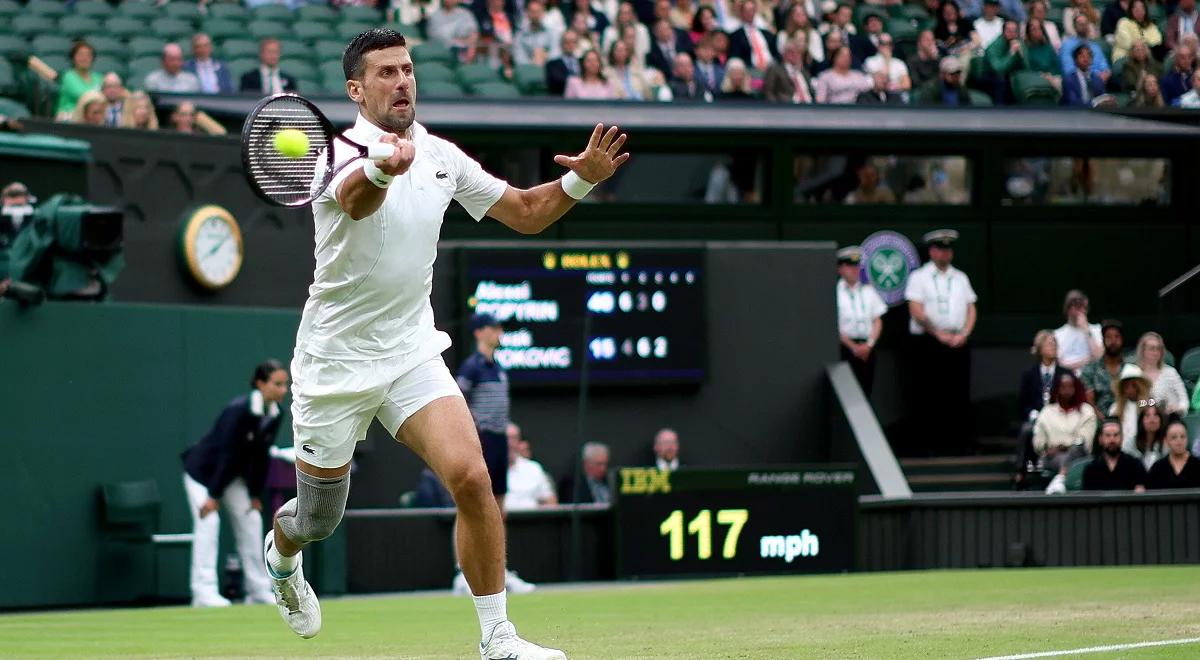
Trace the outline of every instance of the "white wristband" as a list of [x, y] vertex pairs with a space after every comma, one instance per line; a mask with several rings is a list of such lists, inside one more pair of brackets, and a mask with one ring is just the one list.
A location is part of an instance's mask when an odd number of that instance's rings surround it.
[[384, 173], [375, 165], [374, 161], [368, 159], [364, 161], [363, 170], [365, 176], [372, 184], [380, 188], [385, 189], [389, 187], [395, 177]]
[[580, 177], [573, 171], [568, 171], [561, 179], [561, 185], [565, 193], [572, 198], [576, 200], [581, 200], [589, 194], [596, 184], [587, 182]]

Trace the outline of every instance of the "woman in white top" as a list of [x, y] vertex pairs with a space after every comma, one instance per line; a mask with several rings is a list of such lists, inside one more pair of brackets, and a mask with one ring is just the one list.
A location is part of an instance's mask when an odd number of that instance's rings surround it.
[[1163, 443], [1166, 431], [1167, 421], [1160, 404], [1156, 402], [1139, 408], [1136, 434], [1131, 443], [1123, 443], [1122, 449], [1124, 452], [1141, 459], [1147, 470], [1159, 459], [1164, 455]]
[[1138, 412], [1139, 406], [1149, 405], [1150, 385], [1140, 368], [1134, 364], [1123, 364], [1118, 379], [1113, 382], [1114, 400], [1108, 412], [1109, 416], [1117, 417], [1122, 426], [1123, 446], [1127, 446], [1136, 442]]
[[1098, 422], [1094, 408], [1086, 402], [1086, 392], [1077, 376], [1072, 371], [1061, 372], [1051, 389], [1050, 403], [1041, 410], [1034, 427], [1033, 445], [1036, 452], [1042, 456], [1043, 466], [1057, 473], [1046, 492], [1052, 493], [1065, 491], [1065, 478], [1069, 465], [1076, 459], [1085, 457], [1090, 454]]
[[1150, 386], [1150, 397], [1160, 402], [1167, 415], [1176, 414], [1182, 416], [1188, 414], [1190, 404], [1182, 378], [1174, 368], [1164, 363], [1165, 347], [1161, 336], [1154, 332], [1147, 332], [1138, 341], [1136, 355], [1136, 362]]

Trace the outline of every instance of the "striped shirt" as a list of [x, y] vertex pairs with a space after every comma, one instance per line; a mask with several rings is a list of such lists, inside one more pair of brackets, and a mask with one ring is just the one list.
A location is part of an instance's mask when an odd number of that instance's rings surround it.
[[478, 430], [498, 433], [504, 433], [509, 422], [510, 403], [508, 378], [503, 368], [493, 360], [489, 360], [477, 352], [468, 357], [460, 366], [456, 379], [459, 386], [463, 392]]

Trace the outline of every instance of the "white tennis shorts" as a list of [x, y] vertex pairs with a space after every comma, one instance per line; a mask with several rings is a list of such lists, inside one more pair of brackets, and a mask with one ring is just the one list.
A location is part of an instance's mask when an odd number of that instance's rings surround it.
[[463, 395], [440, 355], [415, 362], [410, 355], [374, 360], [335, 360], [322, 358], [297, 350], [291, 363], [293, 431], [297, 458], [317, 467], [336, 468], [350, 463], [357, 442], [362, 441], [373, 418], [377, 417], [392, 438], [407, 419], [435, 399]]

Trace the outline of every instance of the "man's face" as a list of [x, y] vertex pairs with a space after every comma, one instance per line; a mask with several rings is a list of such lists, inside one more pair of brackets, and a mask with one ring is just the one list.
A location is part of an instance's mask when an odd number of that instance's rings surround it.
[[181, 49], [177, 46], [169, 46], [164, 49], [163, 53], [162, 64], [164, 71], [172, 75], [176, 74], [182, 69], [183, 59]]
[[715, 56], [711, 43], [708, 41], [703, 41], [697, 45], [695, 50], [698, 61], [710, 62]]
[[540, 25], [544, 17], [545, 12], [544, 5], [540, 2], [529, 2], [526, 9], [527, 17], [531, 23]]
[[1074, 26], [1077, 34], [1082, 38], [1087, 38], [1090, 32], [1090, 22], [1085, 15], [1077, 15], [1074, 20]]
[[1090, 49], [1083, 49], [1077, 54], [1076, 54], [1074, 59], [1078, 69], [1085, 72], [1090, 69], [1092, 62], [1092, 55]]
[[849, 6], [841, 5], [837, 10], [834, 17], [834, 22], [840, 26], [846, 26], [851, 22], [852, 14], [852, 10]]
[[875, 35], [881, 34], [883, 31], [883, 24], [881, 19], [877, 16], [871, 15], [866, 20], [865, 26], [868, 33]]
[[844, 263], [838, 265], [837, 269], [840, 277], [849, 284], [856, 284], [859, 282], [860, 274], [860, 268], [859, 264], [854, 264]]
[[657, 0], [654, 4], [654, 16], [658, 19], [668, 19], [670, 11], [670, 0]]
[[1067, 317], [1068, 321], [1073, 322], [1081, 315], [1087, 315], [1089, 311], [1089, 302], [1085, 299], [1078, 299], [1071, 302], [1067, 309]]
[[193, 54], [195, 59], [200, 60], [206, 60], [211, 58], [212, 52], [212, 40], [206, 35], [197, 35], [192, 40]]
[[1101, 430], [1100, 439], [1101, 448], [1109, 455], [1117, 455], [1121, 452], [1122, 434], [1120, 425], [1115, 423], [1106, 423]]
[[1109, 327], [1103, 332], [1103, 340], [1105, 352], [1110, 357], [1120, 356], [1123, 352], [1123, 336], [1122, 332], [1119, 328]]
[[29, 204], [29, 196], [27, 190], [23, 188], [15, 188], [4, 192], [2, 201], [3, 207], [18, 206], [24, 206]]
[[999, 13], [999, 5], [997, 4], [985, 2], [983, 6], [983, 15], [990, 20], [994, 19]]
[[669, 462], [673, 460], [678, 456], [679, 444], [678, 437], [676, 433], [669, 431], [664, 431], [655, 438], [654, 451], [657, 457]]
[[859, 169], [858, 174], [860, 188], [867, 190], [873, 190], [877, 187], [879, 179], [878, 173], [874, 167], [870, 166], [864, 166]]
[[265, 41], [260, 47], [260, 60], [263, 65], [273, 68], [278, 66], [281, 54], [281, 47], [278, 41]]
[[116, 74], [110, 73], [103, 78], [101, 90], [106, 99], [112, 104], [122, 98], [124, 91], [120, 78]]
[[415, 119], [416, 84], [412, 60], [406, 47], [401, 46], [367, 52], [363, 59], [363, 76], [361, 81], [349, 81], [350, 98], [358, 103], [367, 119], [379, 127], [397, 134], [405, 134]]
[[623, 24], [631, 24], [636, 20], [634, 11], [632, 5], [629, 3], [622, 3], [618, 9], [618, 23]]
[[1175, 63], [1177, 70], [1190, 72], [1193, 66], [1194, 56], [1192, 49], [1186, 46], [1179, 46], [1176, 51]]
[[936, 245], [932, 245], [929, 250], [930, 258], [938, 268], [943, 268], [952, 262], [954, 252], [952, 247], [943, 247]]
[[688, 55], [681, 53], [676, 55], [673, 68], [675, 77], [684, 82], [690, 82], [693, 78], [694, 71], [692, 61]]
[[577, 33], [573, 30], [568, 30], [564, 32], [560, 43], [563, 54], [569, 56], [574, 54], [578, 49], [579, 38]]
[[268, 402], [272, 402], [277, 403], [281, 402], [287, 393], [289, 380], [287, 372], [281, 369], [273, 372], [267, 381], [260, 381], [259, 387], [263, 394], [263, 398]]
[[500, 345], [500, 341], [503, 334], [501, 326], [486, 326], [475, 331], [475, 336], [478, 342], [480, 342], [486, 347], [493, 350]]
[[583, 466], [586, 477], [594, 481], [602, 480], [606, 477], [608, 469], [609, 455], [607, 451], [602, 451], [584, 460]]
[[521, 442], [521, 432], [518, 426], [511, 423], [506, 426], [506, 437], [510, 445], [515, 442]]
[[944, 72], [941, 74], [943, 80], [947, 85], [956, 87], [960, 85], [961, 79], [961, 72], [957, 71], [950, 72]]
[[747, 0], [739, 6], [739, 16], [742, 22], [747, 25], [751, 25], [753, 24], [756, 11], [756, 3], [752, 0]]
[[674, 40], [674, 33], [672, 28], [668, 22], [664, 20], [660, 20], [655, 22], [653, 27], [655, 40], [660, 43], [669, 44], [673, 44]]

